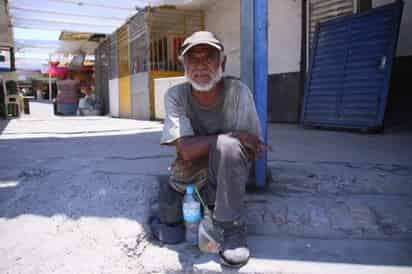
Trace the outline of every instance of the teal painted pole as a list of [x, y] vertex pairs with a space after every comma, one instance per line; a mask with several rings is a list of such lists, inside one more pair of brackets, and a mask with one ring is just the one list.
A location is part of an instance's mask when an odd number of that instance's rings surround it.
[[240, 14], [241, 22], [241, 46], [240, 44], [241, 52], [241, 59], [240, 74], [241, 80], [244, 84], [248, 86], [250, 90], [254, 93], [254, 65], [254, 39], [254, 1], [248, 0], [241, 0], [241, 9]]
[[[256, 108], [258, 113], [262, 129], [262, 133], [265, 143], [267, 143], [267, 108], [268, 98], [267, 94], [268, 88], [268, 4], [267, 0], [254, 0], [254, 92]], [[266, 183], [267, 152], [265, 150], [263, 160], [256, 160], [255, 166], [256, 180], [257, 187], [264, 187]]]

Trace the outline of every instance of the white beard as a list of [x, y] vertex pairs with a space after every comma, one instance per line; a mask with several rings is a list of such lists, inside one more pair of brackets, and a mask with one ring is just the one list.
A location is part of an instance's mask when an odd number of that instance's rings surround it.
[[221, 79], [222, 79], [223, 75], [222, 67], [220, 65], [215, 75], [214, 76], [208, 83], [204, 84], [200, 84], [195, 81], [188, 76], [186, 71], [188, 71], [185, 68], [185, 76], [186, 78], [195, 90], [201, 92], [210, 92]]

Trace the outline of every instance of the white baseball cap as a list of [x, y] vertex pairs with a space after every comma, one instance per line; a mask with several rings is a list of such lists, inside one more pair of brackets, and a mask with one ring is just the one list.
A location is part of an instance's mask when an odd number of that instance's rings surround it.
[[224, 50], [223, 44], [218, 40], [214, 34], [208, 31], [198, 31], [193, 33], [193, 34], [186, 38], [180, 48], [180, 57], [182, 57], [193, 47], [197, 45], [204, 44], [206, 44], [212, 46], [216, 48], [220, 51]]

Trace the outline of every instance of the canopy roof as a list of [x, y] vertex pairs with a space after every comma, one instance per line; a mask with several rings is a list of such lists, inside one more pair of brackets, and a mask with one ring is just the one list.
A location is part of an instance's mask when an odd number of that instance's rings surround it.
[[87, 39], [94, 34], [110, 34], [125, 23], [127, 19], [146, 6], [175, 5], [181, 8], [200, 8], [208, 3], [217, 1], [197, 0], [119, 0], [115, 1], [97, 0], [8, 0], [7, 5], [9, 20], [13, 28], [14, 43], [16, 55], [16, 68], [23, 70], [38, 70], [52, 59], [63, 57], [67, 59], [76, 54], [92, 54], [98, 43]]
[[[16, 65], [17, 69], [39, 69], [47, 64], [49, 60], [63, 58], [67, 59], [76, 54], [92, 54], [98, 43], [95, 41], [88, 41], [91, 35], [96, 34], [109, 34], [115, 31], [119, 27], [131, 16], [138, 12], [138, 9], [148, 5], [148, 0], [119, 0], [115, 1], [95, 0], [44, 0], [40, 1], [32, 0], [8, 0], [8, 11], [13, 28], [16, 57]], [[83, 33], [83, 35], [77, 35], [74, 33]]]

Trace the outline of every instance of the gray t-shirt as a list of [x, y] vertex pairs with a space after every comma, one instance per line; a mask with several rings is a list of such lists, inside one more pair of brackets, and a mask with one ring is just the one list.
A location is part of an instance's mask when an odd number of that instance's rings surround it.
[[256, 110], [253, 97], [248, 87], [238, 80], [230, 77], [224, 77], [224, 87], [220, 94], [216, 103], [211, 106], [206, 107], [197, 103], [191, 92], [191, 85], [187, 82], [171, 87], [167, 92], [165, 96], [165, 108], [166, 116], [164, 122], [163, 132], [161, 140], [161, 144], [170, 144], [181, 137], [188, 136], [210, 135], [239, 130], [246, 131], [257, 136], [262, 140], [261, 129], [259, 119]]

